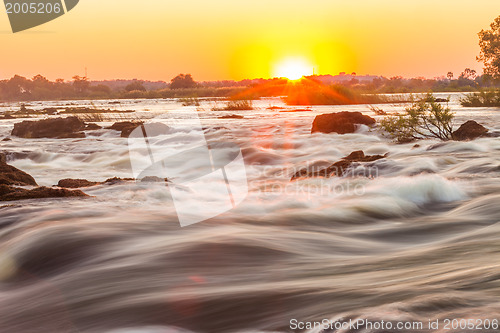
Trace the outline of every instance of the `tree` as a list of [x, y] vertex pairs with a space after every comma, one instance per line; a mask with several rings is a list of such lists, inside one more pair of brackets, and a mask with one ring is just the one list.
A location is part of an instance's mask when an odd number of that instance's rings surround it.
[[146, 89], [143, 84], [143, 83], [139, 81], [135, 81], [129, 84], [125, 87], [125, 91], [129, 92], [134, 91], [146, 91]]
[[449, 107], [445, 107], [436, 101], [435, 97], [429, 93], [426, 97], [419, 100], [412, 100], [412, 104], [405, 109], [405, 113], [388, 116], [381, 121], [382, 130], [383, 129], [400, 142], [410, 142], [417, 139], [436, 138], [446, 141], [452, 139], [452, 123], [454, 116]]
[[448, 72], [447, 75], [448, 80], [452, 80], [454, 76], [453, 72]]
[[180, 89], [193, 88], [197, 86], [197, 84], [193, 79], [191, 75], [192, 74], [179, 74], [179, 75], [172, 79], [171, 81], [170, 88], [173, 89]]
[[492, 28], [489, 30], [482, 30], [479, 34], [479, 45], [481, 50], [480, 54], [477, 58], [477, 60], [483, 62], [485, 67], [484, 72], [485, 74], [490, 76], [495, 80], [500, 80], [500, 17], [499, 15], [490, 26]]
[[459, 78], [462, 79], [474, 81], [477, 76], [477, 74], [475, 70], [471, 70], [470, 68], [466, 68], [461, 74]]
[[73, 86], [76, 92], [81, 93], [83, 93], [89, 88], [90, 84], [87, 77], [81, 77], [77, 75], [73, 77]]

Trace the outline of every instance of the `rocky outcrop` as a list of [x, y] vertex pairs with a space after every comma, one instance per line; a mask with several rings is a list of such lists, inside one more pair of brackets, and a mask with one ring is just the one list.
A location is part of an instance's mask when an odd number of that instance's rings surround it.
[[291, 181], [301, 178], [319, 177], [323, 177], [327, 178], [336, 176], [340, 177], [346, 174], [347, 170], [351, 168], [355, 162], [370, 162], [385, 158], [388, 155], [365, 155], [363, 151], [356, 151], [354, 152], [331, 165], [329, 167], [318, 170], [307, 168], [302, 169], [295, 173], [292, 177]]
[[472, 120], [469, 120], [460, 126], [457, 130], [452, 133], [452, 138], [455, 140], [460, 141], [473, 140], [480, 137], [487, 135], [488, 131], [485, 127]]
[[0, 184], [6, 185], [27, 186], [37, 186], [35, 179], [30, 175], [25, 172], [18, 169], [6, 163], [6, 156], [0, 153]]
[[81, 132], [85, 129], [85, 123], [76, 117], [63, 118], [47, 119], [35, 121], [25, 121], [15, 124], [11, 135], [23, 138], [57, 138], [61, 139], [66, 138], [85, 138], [85, 133]]
[[97, 182], [93, 182], [83, 179], [63, 179], [58, 182], [57, 186], [63, 188], [81, 188], [94, 186], [99, 184], [101, 184]]
[[98, 125], [94, 123], [88, 123], [90, 124], [86, 124], [84, 130], [97, 130], [102, 129], [102, 126]]
[[39, 187], [32, 189], [25, 189], [7, 185], [0, 185], [0, 201], [11, 201], [20, 200], [35, 199], [56, 198], [79, 197], [87, 197], [89, 196], [79, 190], [70, 190], [58, 188]]
[[341, 134], [354, 133], [356, 129], [356, 125], [362, 124], [367, 125], [373, 125], [376, 123], [375, 119], [368, 116], [366, 116], [359, 112], [349, 112], [346, 111], [342, 112], [318, 115], [314, 120], [312, 127], [311, 133], [319, 132], [326, 133], [336, 133]]
[[94, 186], [99, 185], [114, 185], [131, 181], [136, 181], [132, 178], [121, 178], [115, 177], [106, 180], [103, 182], [99, 182], [89, 181], [85, 179], [63, 179], [58, 182], [57, 186], [63, 188], [71, 189], [78, 188], [82, 188]]
[[132, 132], [132, 131], [143, 124], [143, 122], [136, 122], [127, 121], [123, 122], [117, 122], [112, 125], [112, 126], [105, 128], [108, 129], [114, 130], [122, 132], [121, 133], [121, 137], [129, 137], [129, 136]]

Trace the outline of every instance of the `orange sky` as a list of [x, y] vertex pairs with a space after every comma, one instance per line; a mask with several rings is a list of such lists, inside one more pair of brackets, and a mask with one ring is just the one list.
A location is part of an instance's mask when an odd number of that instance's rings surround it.
[[481, 69], [475, 58], [479, 52], [477, 33], [487, 27], [500, 12], [500, 0], [307, 0], [188, 0], [178, 1], [154, 0], [81, 0], [78, 6], [60, 18], [29, 31], [11, 34], [6, 12], [0, 12], [0, 78], [7, 78], [17, 74], [29, 77], [41, 73], [51, 79], [61, 78], [69, 79], [76, 74], [83, 75], [86, 66], [90, 79], [137, 78], [151, 80], [169, 80], [179, 73], [191, 73], [196, 80], [242, 79], [274, 76], [281, 62], [289, 58], [300, 58], [312, 66], [317, 74], [336, 74], [341, 71], [390, 76], [401, 75], [407, 77], [425, 76], [429, 78], [444, 75], [450, 70], [457, 76], [466, 67]]

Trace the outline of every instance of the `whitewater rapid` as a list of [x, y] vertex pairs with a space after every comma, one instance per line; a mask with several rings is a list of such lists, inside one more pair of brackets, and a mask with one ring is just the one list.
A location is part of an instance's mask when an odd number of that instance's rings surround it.
[[[94, 106], [136, 111], [132, 116], [151, 121], [175, 121], [176, 126], [166, 139], [181, 142], [205, 134], [209, 143], [235, 142], [244, 155], [249, 194], [238, 207], [216, 218], [181, 229], [169, 190], [163, 185], [142, 186], [132, 181], [83, 189], [90, 198], [31, 200], [0, 204], [0, 332], [272, 332], [291, 332], [290, 320], [311, 321], [326, 319], [359, 318], [424, 321], [449, 318], [500, 318], [500, 271], [500, 139], [492, 137], [466, 142], [427, 140], [406, 144], [396, 144], [376, 130], [362, 127], [355, 134], [309, 134], [316, 114], [340, 111], [359, 111], [375, 117], [366, 105], [312, 107], [312, 111], [284, 112], [271, 106], [285, 107], [278, 98], [254, 101], [255, 111], [210, 111], [217, 102], [206, 100], [197, 111], [203, 128], [193, 128], [187, 118], [187, 109], [174, 100], [126, 100], [110, 106], [109, 101], [92, 102]], [[132, 178], [127, 141], [117, 132], [103, 129], [87, 132], [86, 139], [19, 139], [1, 142], [0, 150], [7, 153], [9, 163], [32, 175], [41, 186], [53, 186], [63, 178], [82, 178], [97, 182], [113, 177]], [[312, 164], [326, 166], [359, 149], [368, 154], [388, 154], [387, 158], [362, 166], [351, 176], [340, 178], [310, 178], [289, 182], [296, 170]], [[500, 108], [462, 108], [458, 102], [459, 94], [452, 94], [450, 106], [456, 113], [456, 126], [472, 118], [494, 132], [500, 131]], [[16, 120], [0, 120], [0, 139], [9, 135]], [[35, 102], [29, 108], [62, 106], [67, 102]], [[243, 115], [244, 119], [217, 119], [227, 113]], [[401, 105], [383, 105], [385, 112], [401, 111]], [[18, 104], [0, 106], [0, 113], [18, 108]], [[90, 106], [89, 101], [71, 101], [75, 105]], [[104, 127], [116, 120], [109, 116]], [[436, 94], [445, 98], [450, 94]]]

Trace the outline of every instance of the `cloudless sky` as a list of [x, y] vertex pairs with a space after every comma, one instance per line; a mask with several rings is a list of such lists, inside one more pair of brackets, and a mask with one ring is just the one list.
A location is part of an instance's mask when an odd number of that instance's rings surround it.
[[94, 80], [122, 78], [127, 79], [168, 80], [180, 73], [191, 73], [196, 80], [243, 79], [274, 76], [277, 65], [290, 58], [304, 59], [319, 74], [335, 74], [339, 72], [410, 77], [422, 76], [432, 78], [453, 71], [456, 77], [466, 66], [480, 71], [482, 67], [475, 59], [479, 52], [477, 33], [488, 26], [500, 13], [500, 0], [494, 0], [234, 0], [184, 0], [180, 1], [154, 0], [81, 0], [78, 6], [65, 15], [44, 25], [28, 31], [12, 34], [3, 5], [0, 15], [0, 78], [8, 78], [16, 74], [30, 77], [39, 73], [51, 79], [61, 78], [70, 79], [74, 74], [83, 75], [87, 66], [89, 77]]

